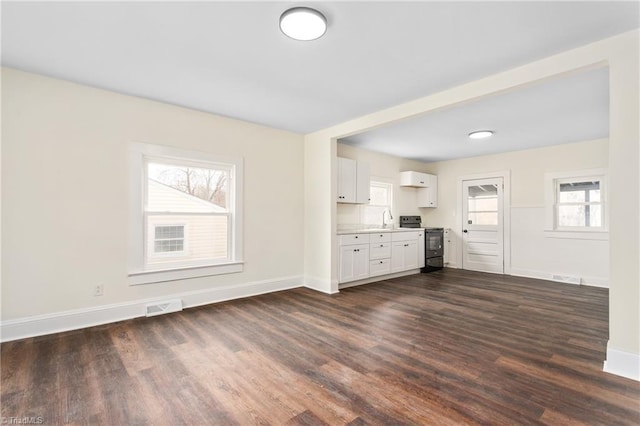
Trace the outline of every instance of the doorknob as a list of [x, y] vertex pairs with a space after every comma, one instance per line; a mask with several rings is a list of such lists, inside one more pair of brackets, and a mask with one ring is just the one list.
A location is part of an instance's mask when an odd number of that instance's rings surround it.
[[464, 231], [463, 229], [463, 233], [467, 233], [469, 231], [465, 229]]

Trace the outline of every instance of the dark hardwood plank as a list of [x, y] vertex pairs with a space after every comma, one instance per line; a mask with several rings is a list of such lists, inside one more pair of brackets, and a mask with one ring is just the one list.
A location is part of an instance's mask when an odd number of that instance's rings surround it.
[[269, 424], [309, 425], [452, 424], [640, 424], [640, 383], [601, 372], [608, 338], [608, 290], [458, 270], [446, 270], [349, 288], [332, 297], [303, 288], [195, 308], [174, 314], [128, 321], [82, 330], [5, 343], [1, 347], [1, 416], [6, 417], [42, 416], [45, 424], [215, 424], [226, 425]]

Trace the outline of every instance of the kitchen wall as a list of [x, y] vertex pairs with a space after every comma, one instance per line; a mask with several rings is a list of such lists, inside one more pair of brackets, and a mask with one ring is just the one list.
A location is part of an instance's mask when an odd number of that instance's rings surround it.
[[[370, 167], [371, 180], [378, 180], [393, 184], [393, 204], [392, 213], [394, 218], [393, 222], [397, 227], [400, 215], [421, 215], [421, 210], [417, 208], [416, 193], [415, 188], [399, 187], [400, 172], [410, 170], [430, 173], [435, 169], [433, 165], [383, 154], [358, 148], [348, 145], [337, 143], [337, 155], [339, 156], [369, 163]], [[338, 228], [360, 223], [360, 205], [337, 203], [337, 224]]]
[[[139, 312], [139, 301], [169, 298], [176, 295], [193, 304], [248, 295], [276, 289], [303, 285], [303, 218], [301, 212], [304, 206], [303, 137], [292, 133], [170, 105], [83, 86], [20, 71], [4, 68], [2, 74], [2, 308], [3, 332], [34, 330], [45, 321], [52, 322], [64, 317], [59, 328], [71, 327], [74, 321], [104, 322], [114, 318], [108, 313]], [[244, 157], [244, 272], [233, 274], [138, 286], [128, 286], [128, 149], [132, 142], [157, 144], [227, 156]], [[104, 284], [104, 296], [93, 297], [93, 285]], [[98, 319], [90, 316], [99, 311], [108, 312]]]
[[[427, 224], [455, 228], [459, 221], [456, 213], [457, 203], [457, 183], [459, 177], [479, 173], [509, 170], [511, 174], [511, 274], [550, 279], [553, 274], [580, 277], [588, 284], [608, 287], [609, 277], [609, 242], [605, 240], [562, 239], [545, 237], [543, 230], [545, 225], [545, 188], [544, 173], [574, 171], [598, 168], [608, 168], [608, 140], [597, 140], [501, 154], [434, 163], [433, 167], [439, 179], [439, 207], [435, 209], [424, 209], [424, 219]], [[452, 261], [459, 264], [459, 258]], [[458, 243], [461, 236], [456, 235]]]
[[[511, 274], [550, 279], [553, 274], [580, 277], [587, 285], [608, 286], [609, 278], [609, 242], [605, 240], [591, 240], [544, 237], [545, 204], [544, 173], [571, 171], [608, 167], [608, 140], [597, 140], [487, 156], [431, 163], [421, 163], [338, 144], [338, 155], [371, 163], [372, 176], [379, 175], [394, 182], [394, 216], [401, 214], [421, 214], [425, 226], [442, 227], [455, 229], [458, 222], [457, 211], [458, 178], [466, 175], [509, 170], [511, 175]], [[438, 178], [438, 208], [416, 208], [414, 188], [398, 187], [399, 171], [414, 170], [436, 174]], [[338, 204], [338, 223], [348, 223], [357, 218], [357, 206]], [[453, 249], [449, 253], [450, 266], [459, 267], [460, 263]], [[460, 236], [454, 232], [454, 250], [460, 243]]]

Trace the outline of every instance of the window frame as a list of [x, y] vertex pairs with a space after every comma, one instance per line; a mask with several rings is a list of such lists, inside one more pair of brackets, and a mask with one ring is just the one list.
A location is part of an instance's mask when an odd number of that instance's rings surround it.
[[[207, 153], [144, 143], [132, 143], [130, 149], [130, 206], [129, 221], [130, 225], [129, 252], [129, 265], [128, 276], [130, 285], [146, 284], [215, 275], [242, 272], [243, 268], [243, 158], [220, 156]], [[186, 264], [163, 264], [145, 265], [145, 252], [148, 239], [146, 227], [146, 211], [147, 165], [150, 162], [206, 168], [226, 167], [229, 171], [229, 192], [227, 222], [228, 258], [223, 261], [197, 261]], [[187, 228], [185, 224], [185, 251], [186, 247]], [[157, 254], [153, 257], [165, 255]]]
[[[570, 172], [557, 172], [545, 174], [545, 236], [553, 238], [564, 238], [587, 239], [604, 240], [608, 239], [609, 216], [608, 213], [608, 182], [606, 169], [590, 169]], [[558, 222], [559, 208], [563, 205], [591, 205], [596, 204], [601, 206], [602, 218], [602, 226], [595, 227], [591, 226], [559, 226]], [[578, 203], [559, 203], [560, 187], [561, 184], [586, 182], [584, 181], [598, 181], [600, 184], [600, 201], [597, 203], [590, 202]]]
[[364, 225], [371, 226], [382, 226], [382, 220], [380, 223], [370, 224], [366, 223], [366, 216], [367, 208], [378, 208], [382, 207], [387, 208], [395, 218], [395, 214], [393, 212], [393, 201], [394, 185], [393, 181], [387, 179], [371, 176], [369, 184], [369, 190], [375, 184], [384, 185], [389, 192], [388, 200], [390, 205], [381, 205], [369, 203], [360, 206], [360, 223]]

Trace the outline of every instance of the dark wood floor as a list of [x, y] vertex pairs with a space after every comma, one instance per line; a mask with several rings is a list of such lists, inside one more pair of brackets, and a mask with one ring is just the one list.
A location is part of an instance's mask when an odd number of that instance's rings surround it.
[[172, 424], [260, 424], [351, 425], [432, 424], [640, 424], [640, 383], [601, 372], [607, 338], [608, 290], [504, 276], [445, 270], [346, 289], [332, 297], [303, 288], [187, 310], [183, 312], [2, 344], [1, 415], [5, 417], [41, 416], [46, 424]]

